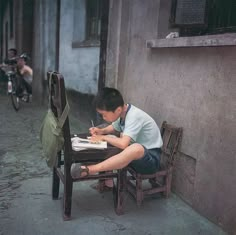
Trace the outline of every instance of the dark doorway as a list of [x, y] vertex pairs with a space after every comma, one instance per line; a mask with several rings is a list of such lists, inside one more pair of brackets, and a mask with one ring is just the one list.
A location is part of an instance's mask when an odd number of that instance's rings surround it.
[[8, 56], [8, 22], [6, 22], [5, 25], [5, 58], [9, 57]]
[[101, 6], [101, 24], [100, 43], [100, 49], [99, 68], [98, 89], [99, 90], [105, 86], [106, 67], [106, 63], [107, 45], [108, 28], [109, 14], [109, 0], [103, 0]]

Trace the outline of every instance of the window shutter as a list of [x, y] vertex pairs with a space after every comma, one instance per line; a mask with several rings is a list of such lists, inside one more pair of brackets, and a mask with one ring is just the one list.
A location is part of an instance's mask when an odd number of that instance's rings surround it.
[[170, 22], [172, 26], [176, 27], [183, 26], [181, 27], [196, 26], [206, 26], [207, 0], [172, 0], [172, 5]]

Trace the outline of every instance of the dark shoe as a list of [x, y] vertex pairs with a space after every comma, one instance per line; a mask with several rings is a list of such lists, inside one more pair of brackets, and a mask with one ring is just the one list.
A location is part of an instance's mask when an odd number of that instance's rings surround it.
[[73, 163], [71, 167], [71, 175], [73, 179], [84, 177], [87, 177], [89, 174], [89, 168], [86, 166], [82, 166], [85, 168], [82, 168], [80, 163]]

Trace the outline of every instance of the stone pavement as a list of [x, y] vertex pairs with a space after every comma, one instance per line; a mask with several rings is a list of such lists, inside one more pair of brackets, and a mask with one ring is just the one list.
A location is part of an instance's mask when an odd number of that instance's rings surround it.
[[[53, 201], [51, 198], [51, 172], [47, 167], [45, 161], [41, 157], [41, 148], [39, 140], [39, 130], [41, 123], [46, 111], [46, 107], [40, 107], [32, 103], [27, 104], [23, 103], [20, 112], [15, 112], [5, 91], [5, 84], [0, 83], [0, 105], [1, 109], [0, 120], [0, 235], [65, 235], [63, 234], [98, 235], [114, 234], [127, 235], [152, 235], [156, 234], [165, 235], [221, 235], [225, 234], [221, 229], [198, 214], [174, 194], [167, 200], [158, 196], [155, 198], [146, 199], [142, 207], [138, 208], [132, 198], [126, 194], [126, 199], [125, 214], [121, 216], [117, 216], [114, 211], [112, 193], [108, 192], [101, 194], [91, 188], [92, 181], [76, 183], [74, 189], [72, 205], [72, 221], [63, 221], [62, 216], [62, 189], [60, 193], [60, 200]], [[72, 113], [70, 117], [73, 133], [84, 131], [88, 128], [89, 123], [83, 122], [79, 122], [77, 113]]]

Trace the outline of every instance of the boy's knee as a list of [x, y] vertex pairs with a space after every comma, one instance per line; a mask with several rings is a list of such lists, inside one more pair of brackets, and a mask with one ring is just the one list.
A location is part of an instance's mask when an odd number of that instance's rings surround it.
[[141, 144], [135, 143], [129, 146], [130, 150], [134, 155], [134, 159], [139, 159], [143, 157], [144, 155], [145, 150], [143, 146]]

